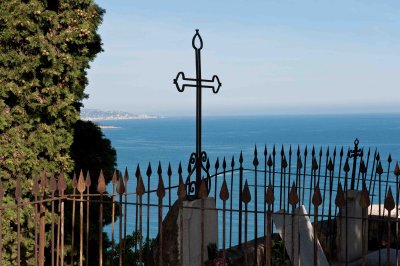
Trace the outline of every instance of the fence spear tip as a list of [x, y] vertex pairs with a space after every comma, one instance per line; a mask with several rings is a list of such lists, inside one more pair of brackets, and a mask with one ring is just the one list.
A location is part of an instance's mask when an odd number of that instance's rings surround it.
[[384, 208], [389, 211], [388, 212], [392, 211], [395, 207], [395, 204], [391, 189], [390, 185], [388, 191], [387, 196], [384, 202]]
[[394, 174], [397, 178], [400, 174], [400, 169], [399, 164], [397, 161], [396, 164], [394, 171]]
[[105, 193], [106, 191], [106, 187], [105, 180], [103, 172], [103, 171], [101, 168], [99, 176], [98, 181], [97, 191], [101, 194]]
[[247, 179], [246, 179], [244, 187], [242, 193], [242, 201], [246, 204], [250, 202], [251, 200], [251, 196], [248, 184]]
[[345, 205], [345, 197], [342, 187], [340, 180], [338, 184], [337, 192], [335, 200], [335, 204], [339, 207], [337, 208], [343, 208]]
[[219, 195], [221, 200], [225, 201], [229, 199], [229, 193], [226, 181], [224, 178], [221, 188], [220, 193]]
[[289, 205], [290, 203], [293, 207], [294, 206], [299, 202], [299, 198], [297, 192], [296, 185], [295, 187], [295, 182], [293, 182], [291, 190], [289, 194]]
[[198, 195], [199, 199], [203, 199], [207, 198], [208, 195], [205, 182], [204, 177], [201, 181]]
[[265, 199], [266, 203], [269, 205], [273, 204], [275, 197], [274, 199], [274, 195], [273, 186], [270, 184], [269, 184], [266, 192]]
[[312, 202], [314, 206], [318, 207], [322, 202], [322, 199], [319, 187], [318, 188], [318, 184], [314, 189], [314, 194], [312, 198]]

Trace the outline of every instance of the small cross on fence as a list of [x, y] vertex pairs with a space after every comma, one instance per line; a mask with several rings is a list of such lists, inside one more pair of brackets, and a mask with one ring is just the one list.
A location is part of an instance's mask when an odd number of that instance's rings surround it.
[[[222, 85], [217, 75], [215, 75], [210, 79], [202, 79], [201, 72], [201, 50], [203, 47], [203, 41], [197, 28], [192, 40], [192, 46], [195, 50], [196, 72], [196, 78], [186, 78], [184, 72], [179, 72], [174, 80], [176, 87], [179, 92], [183, 92], [186, 87], [196, 87], [196, 152], [191, 154], [189, 161], [189, 165], [193, 165], [195, 167], [189, 169], [188, 177], [186, 183], [188, 194], [195, 192], [188, 198], [193, 199], [197, 199], [198, 197], [202, 176], [201, 175], [202, 169], [206, 174], [206, 179], [208, 191], [209, 192], [211, 183], [209, 180], [209, 172], [203, 163], [207, 162], [208, 157], [205, 151], [202, 151], [202, 88], [208, 88], [212, 89], [213, 93], [217, 93]], [[190, 177], [194, 171], [196, 172], [196, 180], [191, 182]]]
[[354, 142], [354, 149], [349, 151], [349, 158], [353, 158], [353, 165], [351, 183], [351, 190], [354, 190], [355, 188], [355, 181], [357, 162], [357, 158], [363, 156], [363, 151], [358, 148], [359, 141], [357, 137]]

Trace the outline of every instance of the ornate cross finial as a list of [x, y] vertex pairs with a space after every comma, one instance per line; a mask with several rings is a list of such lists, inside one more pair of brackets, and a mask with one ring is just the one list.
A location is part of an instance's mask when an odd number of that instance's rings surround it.
[[[195, 200], [199, 195], [199, 191], [202, 178], [201, 174], [202, 170], [206, 173], [206, 181], [209, 193], [211, 183], [209, 180], [209, 172], [203, 164], [207, 161], [207, 155], [205, 151], [202, 151], [202, 88], [208, 88], [212, 89], [213, 93], [217, 93], [222, 85], [217, 75], [215, 75], [210, 79], [202, 79], [201, 72], [201, 50], [203, 47], [203, 41], [197, 28], [192, 40], [192, 46], [195, 51], [196, 73], [196, 78], [186, 78], [184, 72], [179, 72], [173, 82], [179, 92], [183, 92], [185, 88], [192, 87], [196, 88], [196, 152], [191, 154], [189, 161], [189, 164], [194, 165], [188, 175], [188, 178], [186, 182], [188, 192], [193, 191], [193, 186], [194, 184]], [[190, 181], [190, 177], [195, 170], [196, 174], [196, 181]]]
[[349, 157], [352, 158], [353, 158], [353, 165], [351, 183], [351, 190], [354, 190], [355, 184], [356, 168], [357, 162], [357, 158], [363, 156], [363, 151], [358, 148], [359, 141], [357, 137], [354, 142], [354, 149], [349, 151]]

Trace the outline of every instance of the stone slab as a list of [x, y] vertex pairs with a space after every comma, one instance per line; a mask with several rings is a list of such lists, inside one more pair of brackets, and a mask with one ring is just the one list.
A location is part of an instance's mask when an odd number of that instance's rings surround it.
[[[284, 221], [283, 211], [280, 211], [272, 215], [272, 218], [278, 232], [283, 240], [283, 225], [285, 224], [285, 244], [286, 250], [292, 260], [297, 264], [298, 258], [297, 249], [298, 251], [298, 233], [300, 230], [300, 265], [313, 265], [314, 240], [313, 227], [307, 214], [306, 210], [302, 204], [300, 207], [295, 210], [294, 233], [294, 258], [291, 253], [292, 247], [292, 218], [291, 214], [285, 214], [285, 223]], [[329, 266], [328, 262], [320, 244], [317, 239], [317, 250], [318, 248], [317, 264], [320, 266]]]

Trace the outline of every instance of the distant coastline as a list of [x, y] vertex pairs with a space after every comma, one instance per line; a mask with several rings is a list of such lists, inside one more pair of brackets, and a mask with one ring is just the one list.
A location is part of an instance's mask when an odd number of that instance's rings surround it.
[[90, 121], [98, 121], [119, 120], [134, 120], [155, 119], [160, 118], [160, 117], [156, 115], [146, 114], [133, 114], [128, 112], [112, 111], [104, 111], [96, 109], [82, 109], [81, 114], [81, 120]]

